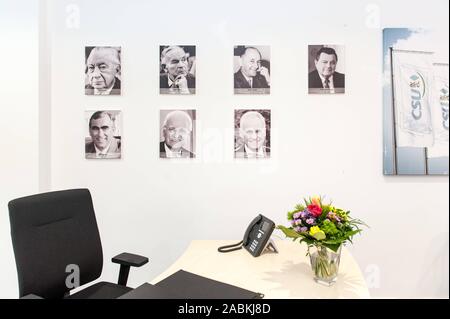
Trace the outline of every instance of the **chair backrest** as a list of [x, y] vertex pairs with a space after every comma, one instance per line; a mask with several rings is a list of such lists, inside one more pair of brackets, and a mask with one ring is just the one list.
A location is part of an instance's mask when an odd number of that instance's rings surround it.
[[46, 193], [12, 200], [8, 205], [10, 218], [12, 240], [18, 275], [20, 297], [32, 293], [45, 298], [61, 298], [72, 289], [67, 287], [66, 280], [73, 283], [68, 276], [76, 274], [71, 265], [79, 266], [80, 282], [81, 286], [96, 279], [101, 275], [103, 264], [103, 257], [101, 243], [90, 192], [86, 189], [71, 190]]

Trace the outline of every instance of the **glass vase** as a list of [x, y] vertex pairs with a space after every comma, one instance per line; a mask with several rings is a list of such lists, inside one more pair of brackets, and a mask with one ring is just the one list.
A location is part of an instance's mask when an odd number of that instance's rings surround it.
[[337, 281], [340, 260], [342, 244], [336, 252], [326, 247], [319, 245], [309, 246], [308, 251], [310, 258], [311, 265], [314, 275], [314, 280], [318, 283], [328, 286], [332, 285]]

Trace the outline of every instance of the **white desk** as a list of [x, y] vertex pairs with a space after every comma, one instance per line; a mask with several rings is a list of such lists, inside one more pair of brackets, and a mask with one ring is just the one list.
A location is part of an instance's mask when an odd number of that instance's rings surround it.
[[306, 245], [288, 240], [282, 240], [274, 241], [280, 253], [265, 252], [259, 257], [253, 257], [244, 249], [228, 253], [218, 253], [217, 248], [224, 245], [232, 244], [238, 241], [194, 240], [183, 255], [169, 268], [149, 283], [155, 284], [181, 269], [216, 280], [257, 292], [263, 293], [267, 299], [289, 298], [370, 298], [369, 292], [359, 267], [347, 249], [343, 248], [341, 258], [338, 281], [332, 286], [328, 287], [319, 284], [314, 281], [309, 259], [306, 255]]

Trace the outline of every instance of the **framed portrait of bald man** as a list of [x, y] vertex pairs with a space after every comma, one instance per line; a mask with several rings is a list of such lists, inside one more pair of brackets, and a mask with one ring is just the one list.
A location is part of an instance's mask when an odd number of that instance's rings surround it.
[[193, 45], [165, 45], [160, 47], [160, 94], [195, 94], [196, 90], [196, 47]]
[[85, 48], [85, 95], [121, 95], [121, 47], [109, 46], [89, 46]]
[[196, 154], [195, 150], [196, 146], [196, 110], [160, 110], [160, 137], [159, 148], [160, 158], [168, 159], [183, 158], [195, 158]]
[[235, 110], [234, 125], [235, 130], [234, 147], [235, 159], [263, 159], [270, 158], [271, 134], [271, 110], [263, 110], [251, 109], [247, 110], [241, 109], [239, 110]]
[[119, 110], [99, 110], [95, 111], [91, 110], [92, 111], [85, 111], [86, 132], [85, 139], [85, 159], [120, 159], [122, 152], [122, 112]]
[[345, 47], [341, 45], [308, 45], [309, 56], [308, 67], [309, 72], [308, 77], [309, 94], [332, 94], [345, 93]]
[[270, 46], [263, 46], [259, 45], [255, 46], [249, 45], [239, 45], [234, 47], [234, 94], [270, 94], [270, 82], [271, 84], [270, 75]]

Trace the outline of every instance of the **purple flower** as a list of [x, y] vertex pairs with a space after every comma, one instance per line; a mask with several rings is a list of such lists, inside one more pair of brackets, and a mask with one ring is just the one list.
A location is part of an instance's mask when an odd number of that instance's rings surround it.
[[291, 222], [293, 227], [294, 226], [302, 225], [302, 221], [298, 219], [299, 220], [294, 220]]
[[301, 233], [307, 232], [308, 230], [308, 228], [306, 227], [301, 227], [300, 230]]
[[306, 223], [310, 225], [313, 225], [315, 223], [315, 219], [314, 218], [310, 218], [306, 220]]
[[300, 217], [303, 219], [307, 218], [308, 216], [308, 211], [306, 210], [302, 212], [301, 213]]
[[293, 215], [294, 220], [295, 219], [299, 219], [301, 215], [301, 213], [299, 212], [295, 213]]
[[300, 227], [296, 227], [293, 229], [297, 232], [301, 232], [301, 228]]
[[292, 220], [291, 223], [292, 226], [295, 226], [296, 225], [296, 221], [294, 220]]

